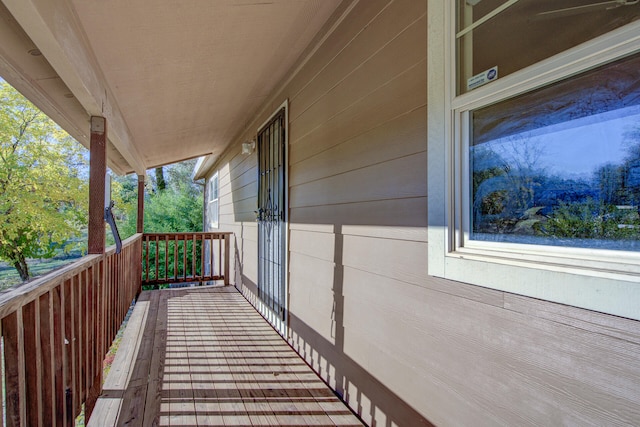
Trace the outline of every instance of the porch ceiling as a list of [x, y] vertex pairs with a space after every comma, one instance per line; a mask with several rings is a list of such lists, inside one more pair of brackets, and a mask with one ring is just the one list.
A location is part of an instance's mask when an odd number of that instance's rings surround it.
[[[341, 0], [130, 0], [0, 0], [0, 39], [0, 75], [28, 97], [82, 143], [88, 146], [89, 115], [104, 115], [108, 123], [110, 166], [118, 173], [136, 172], [140, 174], [149, 168], [207, 154], [219, 155], [243, 128], [332, 14]], [[28, 52], [37, 47], [43, 56], [34, 56]]]

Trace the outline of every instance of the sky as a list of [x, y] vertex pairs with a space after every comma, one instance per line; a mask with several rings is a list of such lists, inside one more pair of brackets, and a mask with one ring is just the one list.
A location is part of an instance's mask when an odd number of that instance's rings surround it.
[[624, 138], [625, 132], [640, 127], [640, 106], [633, 106], [586, 117], [538, 129], [514, 136], [499, 139], [483, 144], [486, 148], [490, 148], [505, 158], [522, 156], [513, 149], [514, 141], [520, 141], [533, 140], [539, 155], [538, 165], [546, 169], [550, 174], [570, 178], [591, 178], [596, 169], [606, 164], [621, 164], [626, 155], [629, 141]]

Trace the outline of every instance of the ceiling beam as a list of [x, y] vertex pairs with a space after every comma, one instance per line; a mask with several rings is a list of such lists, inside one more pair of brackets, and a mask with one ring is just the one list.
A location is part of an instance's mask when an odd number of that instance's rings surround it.
[[[26, 34], [33, 42], [85, 110], [87, 116], [101, 116], [106, 118], [110, 125], [110, 141], [127, 162], [133, 171], [140, 175], [144, 175], [146, 166], [135, 146], [130, 132], [110, 89], [106, 83], [100, 68], [91, 49], [88, 45], [82, 29], [70, 4], [65, 0], [1, 0]], [[82, 126], [88, 127], [90, 123], [86, 122]]]

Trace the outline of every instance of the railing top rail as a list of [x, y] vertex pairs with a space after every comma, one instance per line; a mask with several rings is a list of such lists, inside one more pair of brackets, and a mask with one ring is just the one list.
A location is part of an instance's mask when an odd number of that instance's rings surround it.
[[[75, 276], [79, 273], [95, 265], [102, 259], [102, 255], [86, 255], [78, 260], [59, 269], [37, 278], [23, 285], [16, 288], [9, 289], [0, 293], [0, 319], [15, 311], [19, 308], [35, 300], [65, 281]], [[123, 247], [129, 246], [137, 240], [142, 238], [142, 234], [137, 234], [127, 239], [123, 242]], [[105, 252], [106, 257], [115, 253], [115, 246], [108, 248]]]
[[[124, 240], [122, 243], [122, 248], [124, 248], [132, 244], [139, 239], [143, 239], [143, 233], [137, 233]], [[116, 250], [116, 247], [117, 246], [113, 245], [106, 248], [105, 253], [106, 256], [114, 255]]]
[[186, 236], [191, 237], [195, 235], [200, 236], [206, 235], [207, 236], [211, 235], [212, 236], [228, 236], [234, 233], [230, 232], [171, 232], [149, 233], [146, 232], [142, 235], [145, 237], [154, 237], [158, 236], [159, 237], [165, 236], [178, 237]]

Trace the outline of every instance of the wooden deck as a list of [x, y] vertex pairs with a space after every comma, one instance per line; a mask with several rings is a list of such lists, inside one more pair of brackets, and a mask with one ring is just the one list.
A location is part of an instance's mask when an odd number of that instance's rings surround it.
[[111, 370], [105, 381], [104, 390], [89, 422], [89, 426], [265, 426], [363, 426], [349, 410], [233, 287], [204, 287], [142, 292], [130, 319]]

